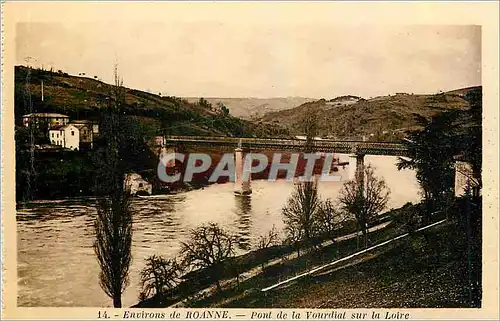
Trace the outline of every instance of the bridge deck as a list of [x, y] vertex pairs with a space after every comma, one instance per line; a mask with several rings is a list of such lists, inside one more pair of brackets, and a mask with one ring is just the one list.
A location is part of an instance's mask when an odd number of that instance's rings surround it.
[[[165, 143], [168, 145], [198, 146], [207, 147], [205, 146], [221, 147], [240, 147], [244, 149], [255, 150], [281, 150], [300, 151], [304, 148], [305, 140], [293, 139], [259, 138], [241, 138], [223, 137], [201, 136], [165, 136]], [[312, 145], [313, 152], [324, 152], [348, 154], [371, 155], [408, 156], [408, 151], [405, 145], [396, 143], [380, 143], [374, 142], [352, 141], [315, 140]]]

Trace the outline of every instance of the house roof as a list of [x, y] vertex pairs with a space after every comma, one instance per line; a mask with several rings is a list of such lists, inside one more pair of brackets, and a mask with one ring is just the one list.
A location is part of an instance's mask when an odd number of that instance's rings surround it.
[[64, 125], [55, 125], [57, 126], [53, 126], [48, 129], [50, 130], [61, 130], [66, 126]]
[[76, 128], [77, 129], [81, 128], [81, 126], [78, 126], [74, 124], [68, 123], [70, 124], [64, 125], [58, 125], [50, 127], [49, 130], [62, 130], [71, 126]]
[[57, 113], [31, 113], [29, 114], [23, 115], [23, 118], [29, 118], [33, 117], [38, 118], [69, 118], [69, 116]]
[[79, 129], [86, 127], [88, 128], [89, 126], [90, 125], [92, 124], [88, 123], [74, 123], [72, 122], [67, 125], [72, 125], [78, 128]]

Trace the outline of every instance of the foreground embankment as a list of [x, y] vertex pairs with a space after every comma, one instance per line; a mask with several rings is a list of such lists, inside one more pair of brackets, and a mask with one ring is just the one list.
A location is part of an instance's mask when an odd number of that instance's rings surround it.
[[[181, 284], [181, 289], [139, 303], [136, 307], [153, 307], [180, 306], [195, 307], [284, 308], [288, 307], [319, 308], [350, 308], [457, 307], [478, 307], [481, 303], [481, 236], [475, 227], [474, 237], [467, 241], [462, 218], [446, 218], [444, 213], [435, 215], [434, 222], [441, 222], [422, 231], [414, 232], [402, 238], [408, 232], [400, 209], [387, 214], [392, 220], [373, 227], [369, 236], [371, 246], [382, 245], [326, 268], [317, 269], [317, 267], [350, 256], [359, 251], [357, 238], [347, 233], [335, 242], [323, 242], [321, 247], [301, 252], [300, 257], [293, 249], [273, 248], [264, 253], [252, 252], [237, 258], [232, 262], [244, 270], [236, 275], [225, 275], [222, 291], [217, 291], [209, 277], [205, 277], [204, 285], [194, 285], [195, 281], [203, 280], [199, 275]], [[318, 271], [299, 278], [295, 276], [314, 269]], [[290, 278], [296, 279], [283, 286], [274, 286]]]

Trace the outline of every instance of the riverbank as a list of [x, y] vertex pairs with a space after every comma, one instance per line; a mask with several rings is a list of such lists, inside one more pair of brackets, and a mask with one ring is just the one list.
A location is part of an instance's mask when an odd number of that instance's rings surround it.
[[[343, 265], [332, 269], [315, 273], [286, 286], [263, 293], [259, 292], [245, 293], [225, 299], [214, 300], [207, 306], [216, 307], [291, 308], [468, 308], [481, 306], [481, 265], [475, 268], [471, 280], [473, 287], [472, 294], [468, 292], [467, 262], [461, 254], [465, 248], [457, 249], [455, 236], [456, 227], [453, 222], [448, 222], [443, 225], [434, 227], [423, 233], [404, 240], [399, 240], [393, 244], [344, 263]], [[476, 256], [474, 263], [481, 263]]]
[[[326, 269], [316, 272], [264, 293], [262, 289], [269, 287], [316, 267], [350, 255], [358, 250], [356, 237], [345, 235], [334, 242], [324, 242], [320, 249], [309, 251], [298, 256], [296, 252], [273, 249], [274, 253], [251, 252], [234, 260], [232, 264], [241, 268], [236, 275], [226, 275], [222, 283], [223, 291], [216, 291], [213, 281], [206, 277], [203, 286], [193, 286], [192, 282], [202, 279], [199, 274], [181, 284], [182, 291], [177, 290], [139, 303], [136, 307], [236, 307], [240, 308], [257, 307], [269, 308], [288, 307], [358, 308], [363, 307], [475, 307], [480, 305], [481, 297], [481, 263], [481, 239], [474, 238], [472, 259], [473, 263], [470, 282], [474, 284], [471, 294], [467, 290], [467, 262], [462, 254], [467, 252], [463, 229], [456, 220], [451, 219], [442, 224], [400, 239]], [[404, 221], [402, 208], [387, 214], [392, 220], [381, 224], [369, 234], [372, 246], [408, 233]], [[248, 257], [253, 257], [254, 267], [247, 270], [241, 263], [249, 262]], [[272, 260], [256, 259], [260, 255], [275, 256]], [[435, 216], [433, 221], [445, 218], [443, 213]]]
[[[208, 270], [195, 271], [187, 274], [176, 288], [169, 292], [138, 303], [136, 307], [192, 306], [197, 307], [206, 306], [213, 299], [219, 296], [235, 295], [241, 292], [250, 291], [271, 285], [286, 278], [291, 277], [312, 267], [355, 252], [358, 248], [358, 243], [355, 222], [351, 221], [344, 225], [342, 229], [338, 231], [334, 242], [330, 240], [316, 240], [316, 250], [312, 251], [287, 245], [273, 246], [265, 249], [255, 250], [241, 256], [231, 259], [226, 265], [226, 275], [220, 280], [224, 289], [223, 293], [217, 293], [215, 285], [215, 279], [212, 272]], [[380, 216], [379, 220], [370, 226], [370, 245], [392, 238], [405, 230], [400, 218], [405, 210], [415, 205], [408, 204], [402, 208], [390, 211]]]

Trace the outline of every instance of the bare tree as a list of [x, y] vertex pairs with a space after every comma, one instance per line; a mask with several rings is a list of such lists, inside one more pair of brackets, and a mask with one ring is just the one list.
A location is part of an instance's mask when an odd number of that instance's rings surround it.
[[318, 229], [320, 234], [328, 238], [334, 243], [338, 232], [342, 225], [345, 220], [345, 215], [335, 207], [331, 200], [327, 199], [326, 201], [322, 202], [319, 211], [317, 220], [318, 222]]
[[121, 124], [123, 115], [122, 110], [124, 103], [124, 89], [115, 66], [115, 85], [112, 90], [113, 101], [107, 109], [100, 126], [102, 143], [96, 152], [95, 160], [98, 170], [96, 183], [97, 205], [97, 216], [94, 224], [96, 239], [93, 246], [100, 268], [100, 286], [107, 295], [112, 298], [114, 307], [122, 307], [121, 295], [129, 283], [128, 278], [129, 268], [132, 257], [131, 253], [132, 233], [132, 212], [130, 208], [130, 191], [124, 187], [125, 169], [122, 159], [121, 151], [124, 141]]
[[282, 210], [283, 219], [285, 224], [285, 231], [289, 239], [298, 242], [303, 242], [307, 245], [311, 245], [311, 239], [314, 237], [317, 230], [317, 219], [321, 205], [321, 202], [318, 195], [317, 186], [317, 182], [304, 182], [306, 183], [297, 184], [293, 193], [285, 206]]
[[[311, 181], [311, 177], [306, 177], [306, 181], [296, 184], [292, 195], [288, 200], [282, 212], [288, 242], [296, 246], [299, 256], [301, 243], [304, 243], [310, 247], [312, 239], [317, 231], [317, 216], [321, 207], [321, 203], [318, 193], [317, 182]], [[303, 149], [304, 153], [311, 153], [314, 148], [314, 139], [317, 134], [318, 128], [317, 129], [318, 113], [315, 104], [312, 103], [305, 106], [305, 112], [301, 124], [303, 131], [307, 137]]]
[[199, 269], [211, 269], [215, 278], [218, 291], [221, 291], [220, 278], [224, 271], [224, 262], [235, 254], [235, 247], [238, 242], [236, 236], [224, 229], [216, 223], [209, 223], [199, 226], [198, 228], [191, 230], [189, 241], [182, 243], [181, 252], [183, 255], [183, 263]]
[[363, 234], [365, 248], [368, 243], [367, 231], [368, 233], [368, 225], [377, 218], [377, 216], [385, 207], [388, 201], [390, 192], [383, 178], [377, 178], [374, 174], [374, 169], [370, 166], [366, 166], [363, 170], [365, 175], [364, 184], [360, 183], [356, 180], [352, 180], [345, 183], [340, 193], [339, 202], [343, 210], [348, 214], [353, 215], [357, 222], [358, 228]]
[[[276, 226], [274, 224], [273, 227], [266, 234], [259, 236], [258, 242], [257, 245], [257, 249], [261, 250], [266, 249], [272, 246], [276, 246], [280, 244], [280, 239], [278, 234], [278, 230], [274, 227]], [[261, 263], [262, 270], [263, 269], [264, 269], [267, 263], [264, 259]]]
[[139, 297], [140, 301], [153, 296], [161, 294], [173, 288], [178, 284], [181, 271], [180, 265], [176, 261], [175, 259], [165, 259], [160, 256], [153, 255], [147, 258], [145, 267], [141, 272], [141, 284], [142, 288]]
[[273, 225], [273, 227], [266, 234], [262, 235], [260, 235], [258, 240], [257, 247], [259, 249], [265, 249], [271, 247], [269, 246], [274, 246], [279, 244], [280, 240], [279, 238], [278, 231], [275, 227], [275, 225]]
[[100, 285], [106, 294], [113, 299], [113, 306], [119, 308], [122, 306], [121, 299], [121, 295], [129, 283], [128, 275], [131, 258], [132, 228], [132, 215], [129, 209], [130, 205], [130, 199], [128, 191], [120, 193], [113, 193], [112, 197], [100, 199], [98, 203], [97, 217], [95, 223], [96, 240], [94, 244], [94, 248], [101, 270], [100, 275]]

